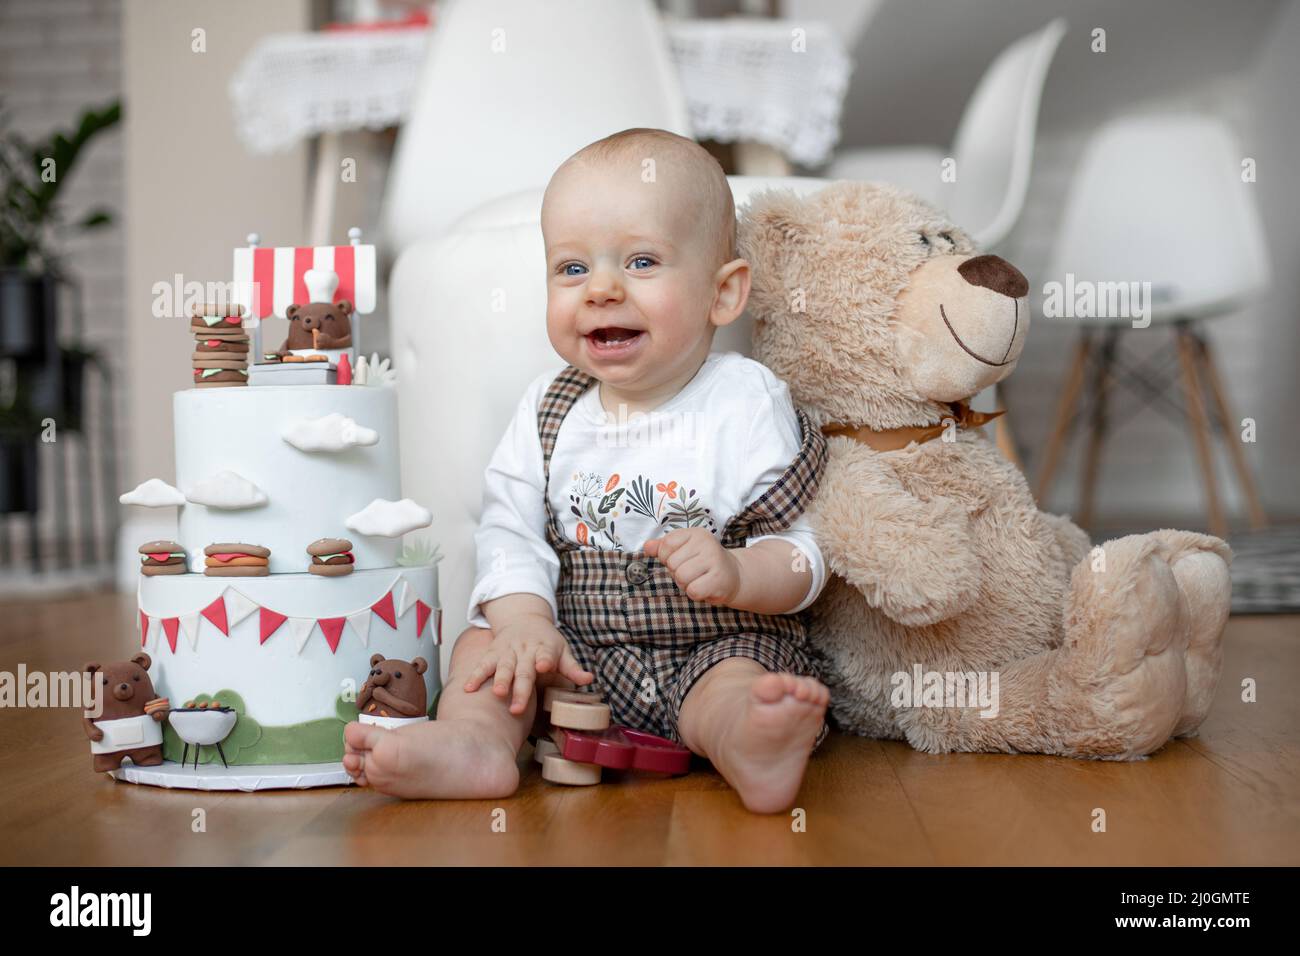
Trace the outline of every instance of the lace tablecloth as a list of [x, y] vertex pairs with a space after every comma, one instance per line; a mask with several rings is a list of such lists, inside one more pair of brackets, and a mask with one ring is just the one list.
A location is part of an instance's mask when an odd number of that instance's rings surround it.
[[[852, 65], [839, 39], [820, 22], [734, 19], [666, 21], [665, 28], [696, 138], [723, 142], [752, 141], [770, 145], [794, 162], [813, 167], [827, 160], [838, 138], [841, 109]], [[230, 86], [237, 132], [245, 146], [257, 154], [286, 149], [301, 139], [323, 133], [399, 126], [411, 107], [429, 34], [423, 30], [378, 31], [273, 35], [263, 39], [237, 69]]]

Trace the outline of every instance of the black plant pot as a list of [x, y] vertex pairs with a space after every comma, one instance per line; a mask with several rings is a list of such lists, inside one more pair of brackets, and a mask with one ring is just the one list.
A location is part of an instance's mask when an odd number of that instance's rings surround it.
[[62, 353], [61, 383], [62, 405], [59, 421], [60, 428], [73, 432], [82, 432], [84, 419], [85, 377], [87, 368], [93, 359], [89, 353], [65, 348]]
[[56, 303], [56, 280], [49, 275], [32, 273], [22, 269], [0, 268], [0, 356], [37, 360], [53, 356], [57, 340]]
[[37, 439], [32, 436], [0, 435], [0, 515], [19, 513], [35, 514], [38, 510]]

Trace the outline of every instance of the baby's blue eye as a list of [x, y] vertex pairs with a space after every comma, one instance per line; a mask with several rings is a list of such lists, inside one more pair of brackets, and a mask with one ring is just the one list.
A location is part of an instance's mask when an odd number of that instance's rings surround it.
[[586, 267], [579, 263], [569, 263], [562, 267], [562, 274], [568, 276], [576, 276], [586, 274]]
[[651, 267], [656, 264], [654, 259], [648, 256], [638, 256], [629, 261], [629, 267], [633, 269], [642, 269]]

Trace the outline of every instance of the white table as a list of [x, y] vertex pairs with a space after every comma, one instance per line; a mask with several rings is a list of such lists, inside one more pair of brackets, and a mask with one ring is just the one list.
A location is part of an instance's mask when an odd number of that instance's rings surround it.
[[[852, 63], [840, 39], [827, 24], [816, 21], [788, 21], [736, 17], [718, 20], [666, 20], [665, 28], [696, 138], [737, 144], [740, 173], [784, 175], [785, 160], [812, 167], [827, 161], [838, 139], [841, 112]], [[427, 44], [426, 29], [389, 29], [270, 35], [258, 43], [236, 70], [229, 87], [239, 139], [254, 154], [286, 150], [305, 138], [318, 137], [310, 243], [323, 244], [332, 213], [339, 158], [338, 134], [358, 130], [377, 130], [400, 125], [410, 110]]]

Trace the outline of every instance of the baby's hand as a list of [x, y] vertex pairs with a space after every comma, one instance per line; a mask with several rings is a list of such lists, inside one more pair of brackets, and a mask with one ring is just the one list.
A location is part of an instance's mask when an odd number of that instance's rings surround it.
[[466, 693], [475, 693], [493, 674], [493, 694], [502, 698], [512, 694], [510, 713], [519, 714], [525, 710], [536, 683], [536, 675], [558, 670], [559, 674], [580, 686], [594, 681], [594, 675], [580, 667], [570, 650], [564, 637], [551, 622], [535, 615], [528, 614], [513, 619], [504, 626], [494, 629], [493, 638], [465, 685]]
[[733, 553], [724, 547], [712, 533], [702, 528], [677, 529], [660, 538], [647, 540], [643, 546], [646, 553], [664, 564], [679, 587], [693, 600], [719, 605], [730, 605], [739, 592], [741, 583], [741, 564]]

